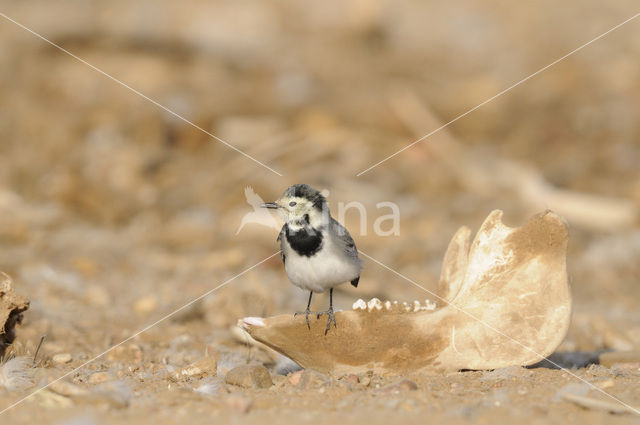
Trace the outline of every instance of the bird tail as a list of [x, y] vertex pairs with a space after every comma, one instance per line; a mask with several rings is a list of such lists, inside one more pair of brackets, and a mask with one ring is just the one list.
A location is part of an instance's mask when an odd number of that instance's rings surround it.
[[353, 279], [350, 283], [355, 287], [357, 287], [359, 282], [360, 276], [356, 277], [358, 278]]

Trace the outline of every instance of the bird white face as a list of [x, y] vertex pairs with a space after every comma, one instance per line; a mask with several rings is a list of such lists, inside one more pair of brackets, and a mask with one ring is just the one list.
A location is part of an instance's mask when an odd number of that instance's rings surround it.
[[263, 208], [277, 209], [287, 224], [290, 229], [295, 230], [311, 227], [317, 231], [324, 227], [328, 226], [330, 219], [330, 212], [326, 201], [322, 194], [308, 185], [304, 184], [297, 184], [288, 188], [279, 199], [274, 202], [261, 204]]
[[298, 226], [310, 225], [313, 227], [320, 227], [323, 223], [323, 217], [322, 210], [318, 209], [311, 200], [301, 197], [297, 197], [283, 196], [274, 203], [278, 205], [278, 210], [281, 214], [284, 220], [291, 225]]

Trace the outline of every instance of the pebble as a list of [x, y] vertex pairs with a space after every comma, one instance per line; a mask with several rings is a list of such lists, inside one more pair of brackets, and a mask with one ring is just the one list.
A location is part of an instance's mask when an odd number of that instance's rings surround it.
[[216, 376], [217, 370], [217, 362], [215, 358], [211, 357], [204, 357], [196, 362], [189, 365], [179, 370], [176, 374], [176, 378], [185, 377], [193, 377], [212, 376]]
[[288, 379], [291, 384], [292, 385], [297, 386], [301, 379], [304, 371], [302, 370], [294, 372], [290, 374], [289, 373]]
[[67, 353], [57, 353], [59, 354], [55, 354], [52, 358], [52, 362], [56, 364], [64, 364], [72, 362], [72, 358], [71, 354]]
[[271, 377], [267, 369], [259, 365], [244, 365], [232, 369], [226, 374], [225, 379], [226, 383], [246, 388], [267, 388], [273, 385]]

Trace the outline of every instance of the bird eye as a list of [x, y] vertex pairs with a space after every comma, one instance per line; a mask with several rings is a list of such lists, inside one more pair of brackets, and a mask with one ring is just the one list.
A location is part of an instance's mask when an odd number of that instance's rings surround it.
[[294, 206], [297, 204], [295, 201], [291, 201], [289, 204], [289, 206], [293, 207]]

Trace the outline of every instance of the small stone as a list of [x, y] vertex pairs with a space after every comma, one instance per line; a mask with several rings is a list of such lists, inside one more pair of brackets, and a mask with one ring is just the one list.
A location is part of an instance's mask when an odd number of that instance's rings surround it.
[[88, 379], [88, 382], [92, 384], [96, 384], [106, 382], [112, 380], [113, 378], [111, 375], [106, 372], [98, 372], [91, 374]]
[[371, 378], [368, 376], [364, 376], [360, 381], [360, 382], [363, 386], [367, 387], [369, 386], [371, 382]]
[[242, 396], [238, 394], [233, 394], [225, 397], [225, 405], [230, 408], [233, 412], [244, 414], [248, 412], [253, 404], [252, 400], [246, 397]]
[[304, 371], [302, 370], [291, 373], [288, 377], [288, 379], [291, 384], [292, 385], [297, 386], [301, 379]]
[[212, 376], [216, 376], [217, 370], [217, 363], [215, 358], [211, 357], [204, 357], [196, 362], [189, 365], [179, 370], [176, 374], [176, 378], [185, 377], [193, 377]]
[[262, 366], [256, 365], [244, 365], [232, 369], [226, 374], [225, 379], [226, 383], [246, 388], [267, 388], [273, 385], [271, 377], [267, 369]]
[[417, 390], [418, 388], [417, 384], [412, 381], [404, 379], [396, 383], [388, 385], [377, 390], [378, 393], [383, 394], [398, 394], [402, 392], [409, 391]]
[[72, 362], [72, 358], [71, 354], [67, 353], [57, 353], [59, 354], [55, 354], [52, 358], [52, 362], [55, 364], [64, 364]]

